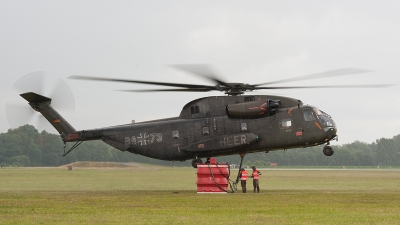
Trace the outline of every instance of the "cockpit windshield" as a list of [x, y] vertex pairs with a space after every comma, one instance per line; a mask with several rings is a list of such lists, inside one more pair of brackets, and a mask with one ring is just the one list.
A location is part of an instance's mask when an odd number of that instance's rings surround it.
[[331, 116], [315, 107], [306, 107], [308, 108], [304, 108], [303, 111], [304, 121], [310, 122], [312, 121], [316, 121], [318, 120], [322, 127], [326, 128], [329, 127], [335, 127], [335, 124], [331, 117]]
[[318, 117], [319, 121], [323, 127], [332, 127], [334, 126], [333, 122], [328, 116], [324, 115], [319, 115]]
[[335, 125], [333, 121], [329, 115], [322, 111], [316, 108], [314, 108], [315, 114], [316, 114], [318, 119], [320, 123], [323, 127], [334, 127]]

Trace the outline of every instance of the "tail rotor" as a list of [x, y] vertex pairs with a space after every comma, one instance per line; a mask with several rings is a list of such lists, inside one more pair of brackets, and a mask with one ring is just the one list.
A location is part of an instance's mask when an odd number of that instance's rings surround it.
[[55, 129], [42, 115], [31, 108], [24, 99], [22, 99], [19, 95], [23, 93], [30, 92], [38, 93], [38, 94], [50, 97], [52, 99], [51, 104], [53, 108], [63, 112], [73, 112], [75, 108], [75, 103], [73, 93], [67, 84], [61, 78], [47, 75], [43, 72], [33, 72], [22, 77], [12, 86], [12, 94], [6, 104], [6, 114], [8, 122], [11, 128], [16, 128], [26, 124], [30, 124], [40, 131], [45, 130], [51, 133], [58, 133]]

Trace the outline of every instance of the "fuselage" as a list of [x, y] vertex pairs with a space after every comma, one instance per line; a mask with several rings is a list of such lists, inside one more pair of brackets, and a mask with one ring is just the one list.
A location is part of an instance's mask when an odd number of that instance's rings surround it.
[[319, 145], [328, 142], [336, 137], [337, 129], [335, 123], [329, 115], [314, 107], [302, 104], [300, 100], [285, 97], [261, 95], [249, 96], [216, 96], [197, 99], [184, 106], [179, 117], [165, 119], [91, 130], [79, 131], [65, 136], [64, 141], [92, 140], [101, 139], [108, 144], [120, 150], [142, 155], [153, 158], [174, 161], [183, 161], [188, 159], [220, 156], [233, 154], [266, 151], [270, 151]]

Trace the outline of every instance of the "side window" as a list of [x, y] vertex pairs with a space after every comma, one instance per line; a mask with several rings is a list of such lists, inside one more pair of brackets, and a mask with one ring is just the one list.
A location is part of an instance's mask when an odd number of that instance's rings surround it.
[[199, 106], [192, 106], [191, 109], [191, 114], [198, 114], [199, 112]]
[[204, 127], [202, 128], [203, 134], [204, 135], [209, 135], [210, 134], [209, 127]]
[[255, 96], [245, 96], [244, 99], [245, 102], [251, 101], [255, 101]]
[[179, 138], [179, 131], [177, 130], [173, 130], [172, 133], [172, 137], [175, 138]]
[[241, 123], [241, 131], [247, 131], [247, 123]]
[[289, 118], [286, 118], [282, 119], [282, 126], [283, 128], [287, 128], [291, 127], [292, 123], [291, 125], [291, 119]]
[[313, 111], [311, 110], [304, 110], [304, 120], [307, 121], [312, 121], [316, 120], [316, 118]]

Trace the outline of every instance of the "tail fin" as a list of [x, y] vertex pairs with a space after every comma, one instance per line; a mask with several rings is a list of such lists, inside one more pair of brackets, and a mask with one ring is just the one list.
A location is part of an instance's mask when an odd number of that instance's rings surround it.
[[27, 92], [29, 93], [24, 93], [19, 95], [28, 101], [30, 106], [36, 111], [40, 112], [52, 125], [60, 134], [67, 134], [72, 133], [76, 131], [57, 111], [50, 106], [51, 100], [53, 99], [31, 92]]

